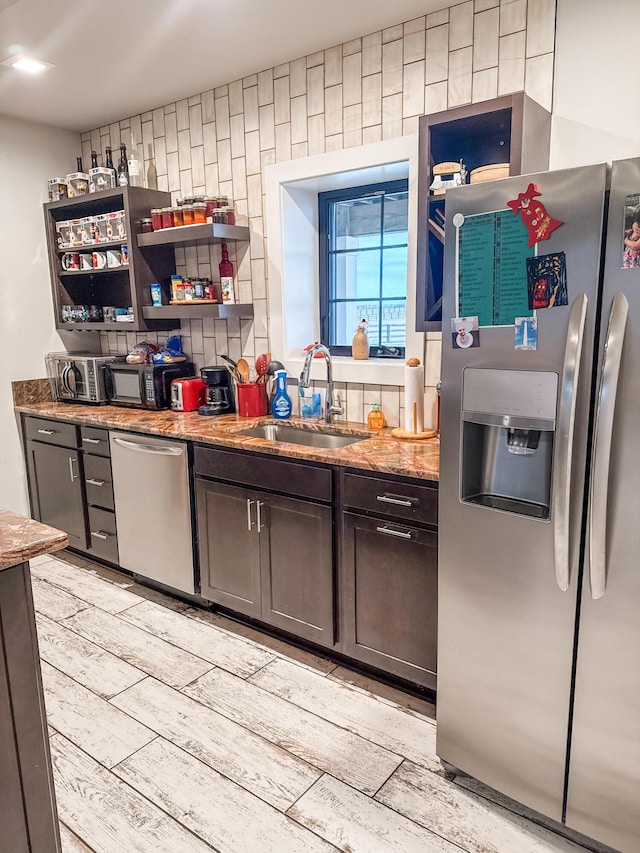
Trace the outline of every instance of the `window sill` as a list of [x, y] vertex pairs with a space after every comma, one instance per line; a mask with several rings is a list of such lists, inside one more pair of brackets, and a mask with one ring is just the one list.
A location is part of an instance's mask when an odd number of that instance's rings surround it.
[[[333, 382], [353, 383], [402, 386], [404, 382], [404, 359], [372, 358], [364, 360], [355, 360], [351, 357], [337, 356], [332, 358], [333, 374]], [[305, 359], [301, 357], [291, 357], [284, 362], [289, 376], [297, 378], [302, 371]], [[311, 380], [326, 380], [327, 376], [326, 364], [323, 358], [317, 358], [312, 361]]]

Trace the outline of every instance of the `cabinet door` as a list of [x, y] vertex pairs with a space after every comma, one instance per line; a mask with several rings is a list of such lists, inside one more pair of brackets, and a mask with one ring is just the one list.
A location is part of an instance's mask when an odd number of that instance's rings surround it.
[[246, 489], [198, 479], [196, 485], [197, 518], [202, 597], [244, 614], [257, 617], [261, 616], [260, 567], [260, 550], [259, 537], [256, 525], [256, 494]]
[[34, 512], [39, 521], [67, 532], [70, 547], [86, 550], [88, 546], [83, 495], [83, 478], [81, 454], [74, 450], [29, 440], [28, 445], [29, 478]]
[[330, 507], [281, 496], [261, 494], [259, 510], [262, 580], [263, 621], [323, 645], [332, 646], [334, 641], [332, 522], [332, 511]]
[[348, 513], [343, 514], [342, 578], [342, 615], [343, 635], [342, 650], [348, 655], [413, 682], [435, 689], [437, 621], [437, 535], [433, 532]]

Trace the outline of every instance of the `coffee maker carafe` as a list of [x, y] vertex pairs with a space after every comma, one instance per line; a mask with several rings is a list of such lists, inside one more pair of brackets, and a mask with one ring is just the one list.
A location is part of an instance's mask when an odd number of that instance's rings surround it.
[[201, 377], [206, 386], [204, 403], [198, 407], [198, 414], [205, 416], [231, 414], [235, 412], [235, 402], [231, 376], [226, 367], [216, 366], [201, 367]]

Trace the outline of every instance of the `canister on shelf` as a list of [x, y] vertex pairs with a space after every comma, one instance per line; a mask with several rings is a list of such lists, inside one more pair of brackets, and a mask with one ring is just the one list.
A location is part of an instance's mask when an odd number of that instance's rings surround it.
[[162, 208], [151, 209], [151, 215], [153, 230], [158, 231], [162, 229]]
[[141, 229], [142, 233], [148, 233], [153, 232], [154, 228], [153, 227], [153, 222], [152, 218], [143, 218], [140, 223], [141, 225]]
[[163, 207], [162, 210], [162, 229], [174, 227], [173, 211], [171, 207]]

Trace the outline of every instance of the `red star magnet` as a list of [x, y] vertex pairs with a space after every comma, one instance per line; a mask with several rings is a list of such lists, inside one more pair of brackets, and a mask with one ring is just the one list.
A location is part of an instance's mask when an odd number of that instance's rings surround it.
[[564, 222], [550, 216], [541, 202], [533, 200], [539, 198], [541, 194], [533, 183], [530, 183], [526, 191], [518, 195], [517, 199], [506, 202], [516, 216], [519, 212], [528, 232], [528, 246], [532, 247], [536, 242], [548, 239], [551, 233]]

